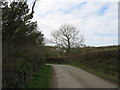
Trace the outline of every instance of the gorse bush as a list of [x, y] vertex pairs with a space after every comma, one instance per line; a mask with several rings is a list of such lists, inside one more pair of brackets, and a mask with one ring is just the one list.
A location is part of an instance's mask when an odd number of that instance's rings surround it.
[[37, 30], [37, 22], [31, 22], [31, 20], [33, 17], [33, 13], [29, 13], [29, 9], [27, 4], [25, 3], [27, 2], [21, 2], [17, 1], [19, 2], [11, 2], [9, 6], [7, 2], [3, 2], [2, 11], [2, 36], [3, 34], [2, 43], [2, 56], [3, 60], [2, 69], [2, 87], [5, 88], [17, 88], [17, 87], [21, 88], [25, 87], [25, 85], [29, 80], [33, 73], [39, 68], [44, 66], [45, 64], [45, 59], [43, 41], [43, 34]]

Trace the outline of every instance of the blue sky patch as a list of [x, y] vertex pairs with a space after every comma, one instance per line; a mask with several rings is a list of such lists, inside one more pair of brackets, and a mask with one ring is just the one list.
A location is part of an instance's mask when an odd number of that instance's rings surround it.
[[70, 8], [71, 9], [64, 10], [66, 9], [60, 9], [60, 11], [61, 11], [65, 14], [69, 13], [74, 10], [76, 9], [80, 9], [81, 8], [86, 4], [87, 4], [87, 2], [83, 2], [75, 6]]
[[100, 9], [98, 12], [99, 15], [104, 15], [107, 10], [109, 9], [109, 5], [105, 5], [101, 8]]

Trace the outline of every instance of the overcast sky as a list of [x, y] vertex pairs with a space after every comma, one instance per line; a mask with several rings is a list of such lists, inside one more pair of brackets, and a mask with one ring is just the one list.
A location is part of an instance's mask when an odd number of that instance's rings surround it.
[[[42, 31], [43, 35], [44, 33], [45, 38], [50, 39], [51, 37], [51, 32], [55, 31], [56, 30], [63, 24], [71, 24], [77, 27], [77, 28], [83, 36], [84, 34], [85, 40], [85, 44], [91, 46], [99, 46], [114, 45], [118, 44], [118, 1], [116, 0], [38, 0], [35, 7], [35, 11], [33, 21], [37, 21], [38, 25], [38, 30]], [[30, 0], [29, 2], [30, 6], [32, 4], [34, 0]]]

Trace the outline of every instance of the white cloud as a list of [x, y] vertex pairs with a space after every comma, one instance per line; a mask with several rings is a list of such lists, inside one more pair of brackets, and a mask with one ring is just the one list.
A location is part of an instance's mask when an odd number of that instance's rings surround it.
[[[89, 3], [88, 0], [50, 0], [41, 0], [39, 1], [38, 1], [35, 7], [35, 14], [33, 20], [37, 21], [38, 22], [39, 30], [42, 30], [46, 38], [51, 38], [50, 33], [59, 28], [60, 25], [63, 24], [67, 23], [75, 25], [81, 32], [85, 37], [86, 39], [85, 43], [88, 45], [108, 45], [117, 44], [118, 42], [118, 35], [117, 37], [118, 31], [118, 1], [116, 0], [99, 0], [99, 2], [95, 0], [89, 0]], [[106, 11], [104, 15], [99, 15], [98, 13], [101, 8], [106, 5], [108, 5], [108, 9]], [[84, 3], [82, 2], [87, 2], [87, 3], [80, 7], [76, 7], [81, 3]], [[65, 13], [66, 10], [70, 10], [69, 13]], [[104, 2], [105, 1], [107, 2]]]

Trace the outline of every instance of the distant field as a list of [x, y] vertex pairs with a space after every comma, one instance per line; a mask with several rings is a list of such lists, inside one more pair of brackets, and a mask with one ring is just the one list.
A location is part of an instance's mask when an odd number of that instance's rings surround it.
[[107, 50], [113, 50], [118, 49], [118, 46], [104, 46], [100, 47], [91, 47], [77, 48], [72, 48], [71, 53], [72, 55], [76, 54], [80, 54], [83, 53], [96, 51]]
[[[105, 50], [117, 50], [118, 48], [118, 46], [116, 45], [112, 45], [114, 46], [107, 46], [95, 47], [89, 46], [82, 48], [83, 47], [75, 48], [71, 48], [71, 55], [76, 55], [85, 53], [90, 52], [98, 51]], [[46, 57], [62, 57], [66, 56], [64, 51], [62, 50], [57, 50], [57, 48], [53, 46], [47, 46], [45, 47], [47, 52], [46, 53]]]

